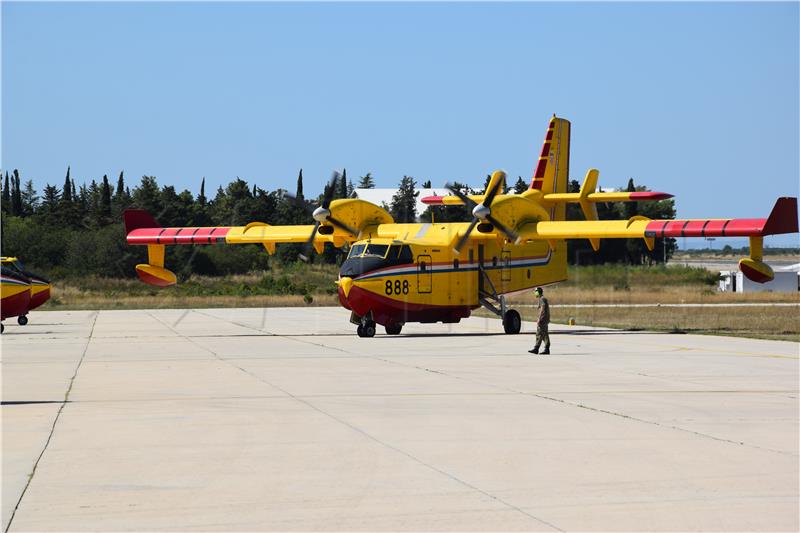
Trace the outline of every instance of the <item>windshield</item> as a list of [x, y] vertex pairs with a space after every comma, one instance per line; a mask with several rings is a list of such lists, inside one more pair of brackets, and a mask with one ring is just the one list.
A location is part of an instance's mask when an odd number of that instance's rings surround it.
[[366, 245], [362, 244], [357, 244], [352, 247], [348, 256], [349, 257], [356, 257], [360, 256], [363, 252]]
[[388, 245], [374, 244], [368, 244], [363, 256], [376, 256], [381, 258], [385, 257], [388, 249]]

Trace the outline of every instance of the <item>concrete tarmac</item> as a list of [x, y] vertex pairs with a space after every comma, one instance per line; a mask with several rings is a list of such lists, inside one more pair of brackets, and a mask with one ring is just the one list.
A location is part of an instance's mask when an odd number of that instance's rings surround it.
[[400, 337], [357, 338], [345, 310], [332, 308], [34, 312], [25, 328], [9, 322], [2, 337], [2, 518], [4, 531], [260, 531], [264, 530], [595, 531], [798, 531], [798, 364], [800, 344], [722, 337], [621, 332], [594, 328], [552, 326], [553, 356], [530, 356], [533, 335], [504, 336], [496, 319], [472, 318], [455, 325], [408, 325]]

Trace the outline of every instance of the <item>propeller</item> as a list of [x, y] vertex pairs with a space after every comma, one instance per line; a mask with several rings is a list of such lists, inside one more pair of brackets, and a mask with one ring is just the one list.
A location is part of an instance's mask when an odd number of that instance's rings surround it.
[[323, 193], [323, 199], [321, 205], [312, 210], [310, 206], [302, 199], [290, 194], [285, 195], [291, 199], [294, 204], [310, 214], [315, 219], [315, 224], [311, 234], [304, 246], [304, 252], [298, 255], [304, 261], [308, 263], [315, 238], [321, 225], [326, 223], [339, 228], [355, 236], [359, 235], [359, 231], [334, 217], [333, 217], [329, 208], [334, 195], [337, 181], [342, 177], [338, 172], [334, 171], [328, 183], [325, 187]]
[[462, 249], [469, 239], [470, 235], [476, 226], [482, 222], [489, 222], [496, 228], [517, 244], [520, 239], [518, 234], [501, 223], [491, 215], [491, 205], [498, 193], [502, 184], [502, 180], [497, 180], [492, 188], [488, 190], [482, 202], [478, 204], [459, 190], [448, 183], [445, 186], [449, 191], [460, 199], [472, 212], [473, 218], [465, 233], [459, 240], [454, 248], [455, 253], [459, 256]]

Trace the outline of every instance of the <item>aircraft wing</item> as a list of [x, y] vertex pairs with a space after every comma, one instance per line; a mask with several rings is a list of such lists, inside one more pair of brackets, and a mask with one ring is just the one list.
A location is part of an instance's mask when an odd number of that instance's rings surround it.
[[231, 244], [262, 244], [271, 255], [279, 243], [310, 243], [320, 254], [328, 241], [339, 248], [346, 243], [355, 241], [381, 224], [390, 224], [394, 221], [386, 211], [375, 205], [359, 199], [342, 199], [331, 202], [329, 208], [319, 215], [315, 212], [316, 223], [309, 225], [287, 225], [275, 226], [260, 222], [253, 222], [245, 226], [191, 227], [178, 227], [164, 228], [146, 211], [131, 208], [124, 212], [126, 240], [129, 245], [146, 245], [148, 249], [148, 263], [136, 265], [137, 273], [142, 280], [151, 285], [166, 286], [174, 284], [176, 279], [173, 273], [164, 268], [165, 245], [204, 245], [220, 243]]
[[783, 197], [778, 200], [768, 218], [726, 219], [651, 220], [644, 217], [634, 217], [629, 220], [559, 221], [544, 221], [525, 224], [520, 229], [521, 239], [562, 239], [639, 238], [647, 239], [669, 237], [739, 237], [762, 236], [798, 232], [797, 203], [796, 199]]

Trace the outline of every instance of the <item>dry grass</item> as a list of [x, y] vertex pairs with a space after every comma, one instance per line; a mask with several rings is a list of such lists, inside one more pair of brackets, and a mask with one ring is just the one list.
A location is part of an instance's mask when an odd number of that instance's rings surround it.
[[[682, 307], [659, 308], [655, 307], [641, 308], [572, 308], [566, 307], [552, 307], [551, 315], [554, 322], [565, 323], [572, 317], [578, 325], [600, 326], [633, 330], [645, 330], [725, 335], [795, 341], [800, 341], [800, 307], [770, 306], [746, 307]], [[520, 308], [521, 313], [526, 320], [536, 320], [536, 308]]]
[[[747, 303], [800, 303], [800, 293], [780, 293], [776, 292], [742, 293], [720, 292], [709, 286], [672, 284], [668, 283], [660, 287], [636, 286], [621, 290], [610, 286], [579, 287], [569, 282], [544, 289], [552, 303], [565, 305], [584, 304], [667, 304], [693, 303], [716, 304]], [[509, 297], [509, 301], [519, 304], [534, 304], [536, 300], [531, 290], [527, 292]]]

